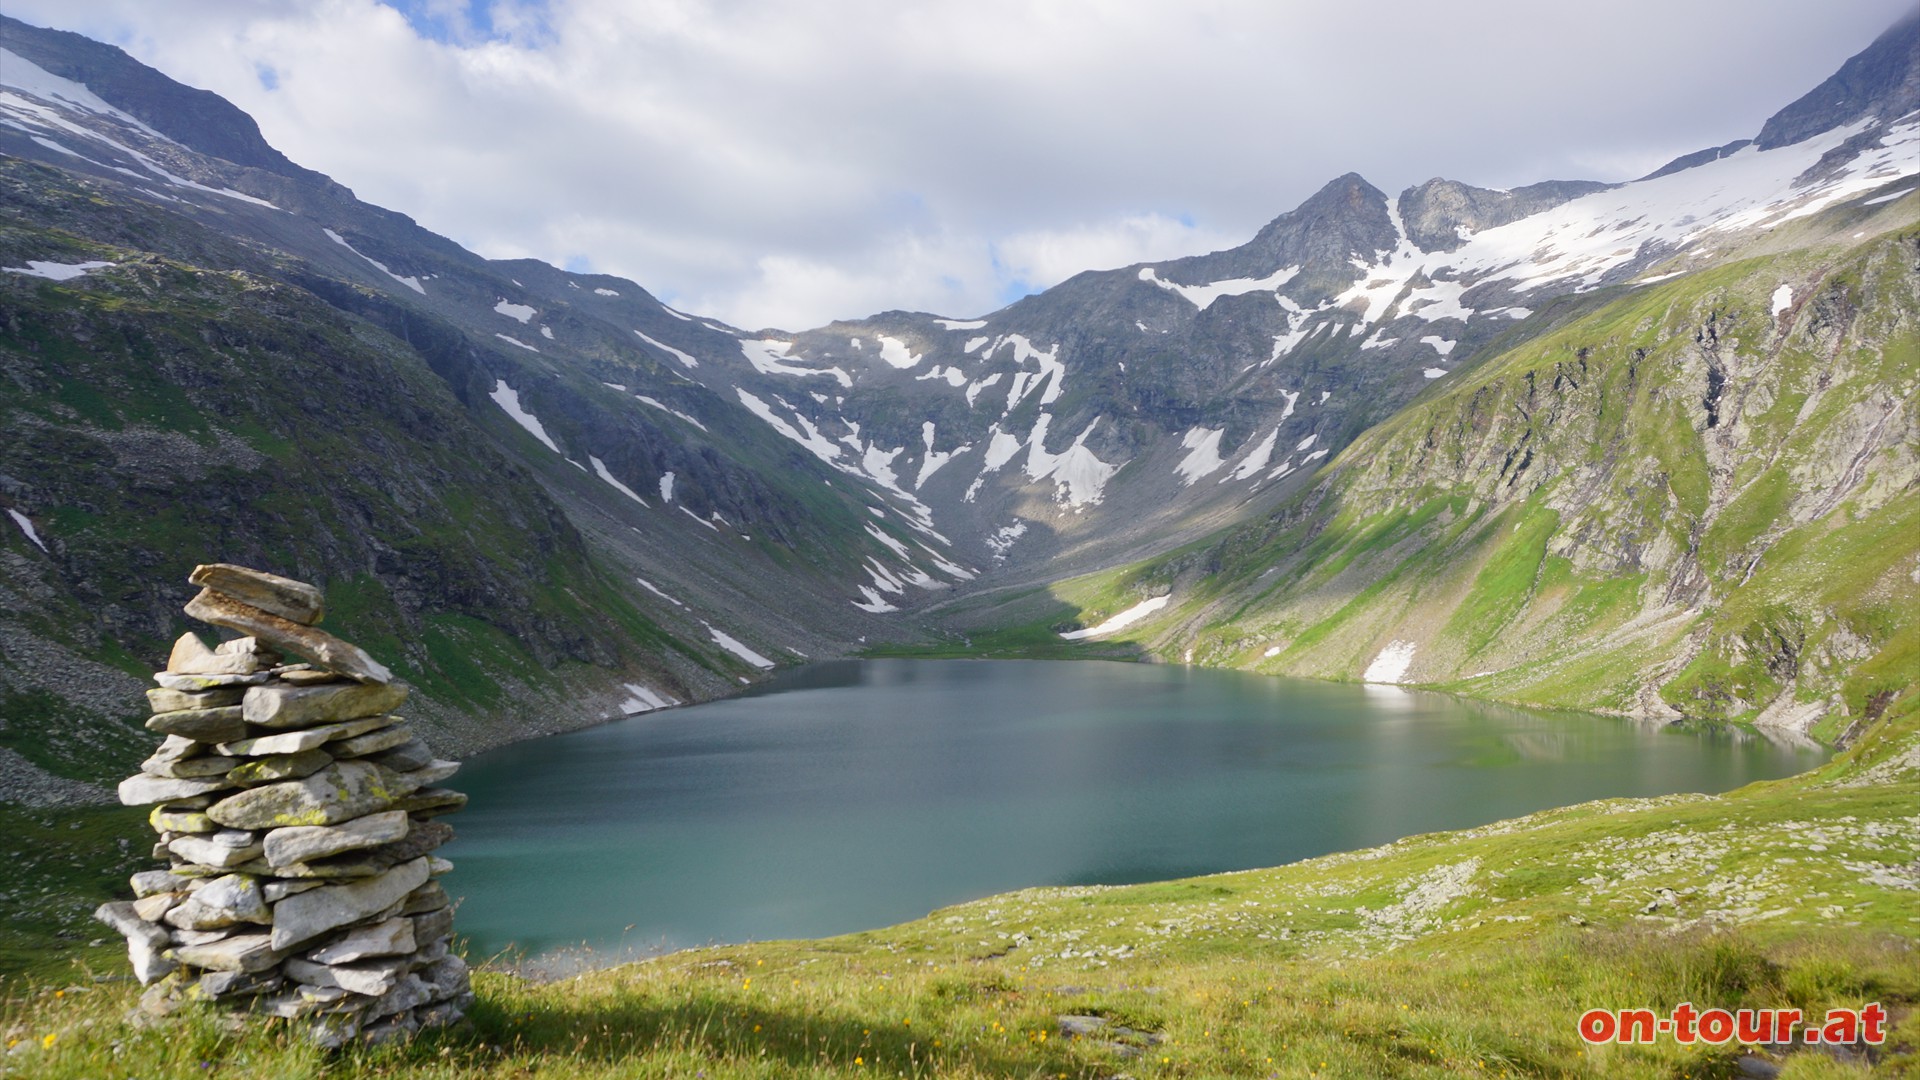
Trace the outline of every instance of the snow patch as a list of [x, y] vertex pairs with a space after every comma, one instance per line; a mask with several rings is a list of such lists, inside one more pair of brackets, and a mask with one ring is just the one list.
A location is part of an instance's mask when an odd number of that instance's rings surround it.
[[986, 320], [982, 319], [972, 320], [955, 320], [939, 318], [934, 321], [951, 331], [959, 331], [980, 329], [986, 325]]
[[844, 387], [851, 388], [852, 378], [840, 367], [816, 369], [797, 366], [794, 362], [799, 359], [790, 355], [793, 342], [771, 339], [742, 339], [739, 343], [744, 356], [753, 367], [764, 374], [795, 376], [831, 375]]
[[1275, 292], [1300, 272], [1301, 266], [1281, 268], [1267, 277], [1258, 279], [1246, 278], [1228, 279], [1200, 285], [1183, 285], [1159, 278], [1154, 267], [1143, 267], [1139, 273], [1139, 279], [1177, 293], [1203, 311], [1221, 297], [1265, 291]]
[[8, 508], [6, 512], [21, 530], [27, 538], [44, 552], [48, 551], [47, 546], [39, 536], [30, 520], [23, 514], [14, 508]]
[[635, 395], [636, 399], [652, 407], [669, 413], [691, 424], [704, 432], [708, 430], [700, 420], [682, 411], [673, 408], [649, 396], [643, 395]]
[[1791, 285], [1783, 283], [1773, 292], [1771, 300], [1771, 314], [1776, 317], [1789, 310], [1793, 302], [1793, 291]]
[[538, 353], [540, 350], [533, 346], [514, 337], [500, 333], [495, 333], [495, 337], [509, 343], [531, 352]]
[[880, 614], [900, 611], [897, 606], [888, 602], [873, 587], [866, 585], [857, 586], [865, 601], [851, 601], [853, 607], [874, 614]]
[[879, 335], [881, 359], [893, 367], [904, 370], [912, 368], [920, 362], [922, 355], [911, 353], [905, 341], [885, 335]]
[[660, 694], [639, 684], [633, 683], [622, 684], [629, 694], [628, 698], [619, 705], [624, 715], [632, 716], [681, 704], [678, 700]]
[[1431, 380], [1441, 378], [1448, 374], [1447, 369], [1436, 367], [1428, 367], [1423, 370], [1423, 375], [1426, 379]]
[[1166, 606], [1172, 598], [1169, 594], [1147, 599], [1107, 619], [1094, 627], [1061, 633], [1060, 637], [1066, 640], [1081, 640], [1114, 633], [1143, 619]]
[[695, 368], [699, 366], [697, 359], [681, 350], [663, 343], [636, 329], [634, 333], [648, 344], [671, 355], [688, 368]]
[[686, 605], [676, 598], [666, 593], [652, 583], [644, 579], [636, 577], [636, 582], [654, 594], [678, 607], [685, 607]]
[[1420, 343], [1430, 345], [1443, 357], [1450, 355], [1457, 342], [1434, 335], [1420, 337]]
[[1226, 461], [1219, 455], [1219, 444], [1225, 429], [1211, 429], [1196, 427], [1187, 432], [1183, 437], [1181, 445], [1190, 451], [1182, 461], [1175, 467], [1174, 472], [1185, 477], [1183, 486], [1190, 486], [1224, 466]]
[[517, 391], [502, 380], [496, 380], [496, 386], [489, 396], [518, 424], [544, 445], [556, 453], [560, 453], [559, 449], [536, 417], [521, 406]]
[[403, 276], [395, 273], [384, 264], [359, 251], [339, 234], [332, 229], [323, 229], [324, 233], [332, 240], [371, 265], [395, 281], [410, 288], [424, 296], [425, 291], [420, 278], [412, 276]]
[[1362, 677], [1363, 681], [1371, 683], [1396, 684], [1402, 683], [1414, 657], [1417, 645], [1413, 642], [1396, 639], [1383, 648], [1366, 670]]
[[663, 502], [671, 503], [673, 499], [673, 490], [676, 477], [674, 471], [667, 471], [659, 478], [659, 488]]
[[761, 655], [731, 636], [707, 623], [703, 619], [703, 624], [709, 631], [714, 642], [741, 659], [759, 668], [769, 669], [775, 666], [774, 662]]
[[1279, 435], [1279, 428], [1276, 427], [1249, 453], [1243, 459], [1227, 477], [1223, 477], [1221, 482], [1231, 479], [1238, 480], [1248, 479], [1268, 466]]
[[596, 294], [605, 297], [616, 297], [621, 296], [619, 292], [612, 289], [601, 287], [597, 287], [592, 291]]
[[70, 280], [84, 275], [92, 270], [116, 265], [106, 261], [89, 261], [71, 264], [36, 260], [28, 260], [26, 267], [5, 267], [0, 269], [6, 272], [58, 281]]
[[1026, 533], [1028, 527], [1026, 522], [1017, 519], [1011, 524], [1000, 528], [986, 537], [984, 541], [996, 560], [1004, 560], [1007, 553], [1018, 539]]
[[635, 492], [612, 475], [602, 460], [595, 456], [589, 455], [589, 460], [595, 473], [604, 481], [613, 487], [644, 507], [649, 507], [648, 503]]
[[536, 311], [532, 306], [512, 303], [503, 298], [499, 298], [493, 308], [494, 311], [507, 317], [512, 318], [523, 324], [527, 324]]

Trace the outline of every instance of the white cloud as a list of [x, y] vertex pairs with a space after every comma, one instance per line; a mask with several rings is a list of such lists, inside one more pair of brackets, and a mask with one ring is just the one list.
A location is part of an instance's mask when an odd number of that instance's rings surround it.
[[1106, 0], [975, 0], [901, 4], [877, 0], [412, 0], [416, 23], [374, 0], [8, 0], [9, 15], [110, 40], [178, 79], [219, 92], [249, 112], [287, 155], [492, 257], [531, 256], [626, 275], [673, 301], [745, 326], [804, 326], [899, 306], [970, 316], [996, 307], [1015, 281], [1046, 286], [1080, 269], [1188, 253], [1237, 242], [1338, 174], [1356, 169], [1390, 192], [1437, 174], [1499, 187], [1557, 176], [1630, 177], [1678, 153], [1753, 134], [1767, 115], [1811, 87], [1906, 9], [1908, 1], [1621, 0], [1605, 8], [1542, 6], [1532, 0], [1373, 0], [1333, 6], [1209, 0], [1177, 5]]

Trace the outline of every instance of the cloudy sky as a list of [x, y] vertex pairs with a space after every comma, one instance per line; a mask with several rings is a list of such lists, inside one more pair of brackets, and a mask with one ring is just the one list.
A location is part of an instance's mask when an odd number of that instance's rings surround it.
[[202, 0], [6, 0], [8, 15], [109, 40], [173, 77], [232, 99], [292, 158], [490, 257], [525, 257], [632, 278], [671, 303], [746, 327], [801, 328], [896, 307], [975, 316], [1078, 271], [1230, 247], [1337, 175], [1356, 170], [1390, 193], [1438, 174], [1493, 188], [1552, 178], [1631, 179], [1682, 153], [1753, 134], [1769, 114], [1815, 85], [1915, 3], [1911, 0], [1616, 0], [1602, 5], [1510, 0]]

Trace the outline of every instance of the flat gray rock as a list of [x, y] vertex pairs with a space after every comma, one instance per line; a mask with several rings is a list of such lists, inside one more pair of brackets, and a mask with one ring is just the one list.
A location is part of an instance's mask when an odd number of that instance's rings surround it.
[[399, 722], [399, 717], [375, 716], [335, 724], [221, 743], [218, 747], [220, 753], [241, 756], [261, 756], [296, 753], [325, 745], [329, 741], [349, 738]]
[[170, 935], [164, 927], [140, 918], [134, 910], [133, 902], [116, 901], [103, 904], [94, 911], [94, 918], [112, 928], [131, 941], [141, 941], [154, 948], [163, 948], [170, 942]]
[[339, 741], [329, 746], [329, 751], [339, 757], [360, 757], [401, 746], [415, 740], [409, 727], [403, 723], [397, 723], [389, 727]]
[[217, 591], [246, 604], [299, 624], [311, 625], [320, 622], [325, 612], [324, 597], [320, 590], [311, 584], [232, 564], [198, 564], [189, 576], [189, 583]]
[[326, 886], [288, 897], [273, 906], [272, 942], [276, 948], [288, 948], [304, 943], [330, 931], [372, 916], [403, 900], [428, 879], [428, 860], [423, 857], [399, 865], [381, 876], [347, 884]]
[[325, 632], [244, 603], [210, 589], [204, 590], [186, 605], [185, 613], [197, 619], [252, 635], [279, 651], [304, 656], [326, 668], [349, 676], [361, 682], [388, 683], [394, 681], [391, 671], [358, 647]]
[[225, 687], [196, 692], [158, 687], [145, 691], [151, 711], [157, 713], [193, 709], [215, 708], [240, 704], [246, 691], [244, 687]]
[[264, 836], [264, 850], [267, 863], [277, 867], [319, 859], [349, 851], [376, 847], [399, 840], [407, 835], [410, 825], [407, 815], [401, 810], [371, 814], [333, 826], [294, 826], [275, 829]]
[[157, 832], [190, 833], [208, 833], [216, 831], [218, 826], [204, 813], [204, 809], [193, 809], [162, 803], [149, 813], [149, 824]]
[[328, 751], [316, 748], [288, 754], [277, 754], [247, 759], [242, 764], [239, 759], [229, 758], [224, 760], [235, 761], [236, 766], [227, 774], [230, 780], [242, 785], [251, 786], [283, 780], [303, 778], [316, 772], [333, 762], [334, 758]]
[[360, 718], [390, 712], [405, 700], [409, 691], [405, 683], [373, 683], [337, 682], [310, 686], [271, 684], [255, 687], [246, 692], [243, 704], [244, 716], [248, 723], [275, 729], [291, 729]]
[[408, 956], [416, 951], [416, 941], [413, 934], [413, 920], [403, 917], [395, 917], [379, 923], [351, 931], [347, 936], [325, 947], [308, 954], [308, 959], [321, 964], [347, 964], [382, 956]]
[[217, 743], [245, 737], [247, 729], [243, 716], [243, 706], [235, 705], [206, 709], [188, 709], [154, 714], [144, 723], [148, 730], [169, 735], [178, 735], [204, 743]]
[[167, 668], [170, 672], [186, 675], [210, 675], [251, 674], [261, 667], [251, 650], [242, 651], [209, 649], [197, 634], [190, 631], [177, 640], [170, 653]]
[[172, 951], [174, 960], [191, 966], [216, 971], [253, 973], [267, 970], [284, 959], [285, 953], [274, 948], [268, 933], [231, 935], [205, 944], [176, 946]]
[[142, 771], [154, 775], [178, 779], [192, 779], [222, 776], [239, 763], [238, 759], [217, 755], [204, 755], [168, 761], [155, 756], [143, 761], [141, 765]]
[[233, 786], [224, 776], [202, 779], [179, 779], [155, 776], [143, 773], [122, 781], [117, 788], [117, 795], [122, 805], [137, 806], [159, 803], [226, 790]]
[[266, 830], [299, 825], [332, 825], [389, 808], [413, 789], [396, 774], [365, 762], [337, 762], [305, 778], [245, 789], [208, 807], [208, 816], [218, 823], [233, 828]]
[[251, 831], [228, 829], [204, 835], [191, 835], [175, 838], [168, 843], [169, 850], [181, 859], [211, 867], [230, 869], [258, 857], [263, 849], [257, 834]]
[[249, 674], [191, 674], [172, 672], [160, 672], [153, 676], [155, 682], [165, 688], [186, 691], [203, 691], [228, 687], [246, 687], [266, 683], [271, 677], [267, 672], [257, 672]]
[[400, 982], [407, 969], [406, 960], [398, 958], [352, 964], [331, 965], [298, 958], [286, 960], [285, 969], [288, 977], [302, 984], [324, 988], [335, 987], [370, 997], [379, 997], [392, 991]]

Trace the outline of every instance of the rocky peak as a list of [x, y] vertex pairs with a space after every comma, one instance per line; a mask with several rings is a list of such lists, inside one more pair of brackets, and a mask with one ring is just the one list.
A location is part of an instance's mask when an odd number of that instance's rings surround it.
[[330, 182], [317, 173], [299, 167], [266, 142], [253, 118], [218, 95], [182, 84], [141, 63], [120, 49], [70, 32], [40, 28], [0, 14], [0, 46], [57, 76], [84, 84], [98, 96], [170, 138], [194, 150], [237, 164], [301, 180]]
[[1887, 30], [1866, 49], [1849, 59], [1833, 76], [1767, 120], [1755, 142], [1763, 150], [1789, 145], [1870, 116], [1884, 123], [1893, 121], [1920, 108], [1920, 8]]
[[1404, 191], [1399, 198], [1399, 210], [1410, 239], [1423, 251], [1453, 251], [1462, 245], [1461, 228], [1475, 233], [1509, 223], [1611, 185], [1590, 181], [1549, 181], [1510, 190], [1483, 189], [1439, 177]]

